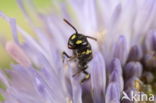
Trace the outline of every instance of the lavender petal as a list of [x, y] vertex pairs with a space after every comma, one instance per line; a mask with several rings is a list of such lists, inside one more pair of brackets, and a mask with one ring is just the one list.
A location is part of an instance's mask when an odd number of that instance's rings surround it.
[[143, 53], [141, 47], [137, 45], [136, 45], [132, 46], [132, 47], [129, 54], [128, 59], [128, 61], [138, 61], [142, 59], [143, 55]]
[[138, 78], [141, 77], [143, 70], [142, 64], [139, 62], [130, 62], [125, 66], [124, 71], [125, 78], [138, 77]]
[[91, 70], [91, 82], [93, 93], [93, 99], [95, 103], [97, 102], [98, 103], [102, 103], [100, 102], [104, 101], [104, 94], [106, 86], [106, 71], [105, 62], [102, 56], [99, 52], [96, 52], [94, 58], [94, 60], [92, 62], [92, 68], [90, 68]]
[[120, 92], [118, 87], [116, 83], [114, 82], [112, 82], [108, 85], [105, 98], [105, 103], [119, 103], [120, 99]]
[[122, 65], [124, 65], [125, 61], [126, 63], [127, 53], [127, 49], [126, 38], [124, 36], [120, 36], [118, 41], [117, 42], [115, 46], [114, 53], [114, 58], [118, 58], [121, 62]]

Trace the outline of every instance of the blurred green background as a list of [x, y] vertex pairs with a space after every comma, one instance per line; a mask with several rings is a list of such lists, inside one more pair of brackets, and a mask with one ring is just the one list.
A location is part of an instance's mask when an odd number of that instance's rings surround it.
[[[29, 26], [18, 5], [16, 1], [17, 0], [0, 0], [0, 11], [1, 11], [10, 17], [15, 18], [17, 23], [23, 28], [27, 31], [29, 32], [30, 31]], [[7, 22], [0, 18], [0, 38], [4, 37], [8, 40], [11, 40], [12, 38], [12, 36], [9, 24]], [[9, 68], [9, 64], [13, 61], [11, 59], [7, 54], [3, 46], [1, 44], [0, 47], [0, 68]], [[33, 0], [34, 4], [35, 2], [36, 7], [42, 10], [44, 10], [50, 7], [51, 5], [51, 1], [49, 0]]]

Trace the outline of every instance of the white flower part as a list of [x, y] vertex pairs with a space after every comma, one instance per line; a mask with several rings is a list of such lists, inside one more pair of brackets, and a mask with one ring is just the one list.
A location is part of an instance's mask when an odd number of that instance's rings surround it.
[[6, 50], [11, 57], [18, 63], [26, 67], [29, 67], [31, 64], [31, 62], [26, 54], [22, 49], [23, 48], [21, 48], [14, 42], [10, 42], [12, 41], [8, 42], [7, 42], [5, 47], [6, 49]]

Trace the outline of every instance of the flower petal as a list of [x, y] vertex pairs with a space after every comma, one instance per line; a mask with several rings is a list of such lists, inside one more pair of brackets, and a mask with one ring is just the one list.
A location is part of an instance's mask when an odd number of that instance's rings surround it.
[[120, 99], [120, 92], [118, 87], [116, 83], [114, 82], [112, 82], [108, 85], [105, 98], [105, 103], [119, 103]]
[[109, 83], [114, 82], [117, 84], [117, 88], [118, 87], [120, 92], [124, 91], [123, 90], [124, 82], [123, 83], [122, 69], [120, 61], [118, 59], [114, 59], [112, 62], [112, 65], [110, 66], [112, 70], [109, 75]]
[[129, 54], [128, 59], [128, 61], [137, 61], [141, 60], [143, 56], [143, 52], [140, 46], [136, 45], [132, 46], [132, 47]]
[[104, 101], [104, 96], [106, 85], [106, 71], [105, 62], [102, 55], [98, 52], [95, 52], [95, 55], [92, 62], [91, 63], [90, 67], [91, 66], [90, 70], [91, 68], [91, 82], [93, 93], [93, 99], [95, 103], [102, 103], [100, 102]]
[[124, 69], [124, 72], [125, 78], [138, 77], [138, 78], [141, 77], [143, 70], [142, 64], [139, 62], [130, 62], [127, 64], [126, 65]]
[[127, 46], [126, 42], [127, 44], [126, 39], [124, 36], [120, 36], [119, 39], [116, 44], [114, 50], [114, 58], [118, 58], [121, 62], [121, 63], [123, 66], [126, 61], [127, 55], [128, 55], [127, 52], [128, 54], [127, 50]]
[[5, 47], [10, 56], [17, 62], [22, 65], [26, 67], [28, 67], [32, 64], [31, 63], [25, 52], [22, 50], [23, 49], [19, 47], [16, 43], [12, 42], [7, 42], [6, 45], [6, 47]]

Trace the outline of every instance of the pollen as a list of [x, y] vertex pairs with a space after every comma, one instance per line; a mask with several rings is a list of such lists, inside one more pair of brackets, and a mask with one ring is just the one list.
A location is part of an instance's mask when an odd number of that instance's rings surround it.
[[86, 74], [86, 78], [90, 78], [90, 77], [89, 73], [87, 76]]
[[76, 38], [76, 35], [73, 35], [71, 38], [72, 40]]
[[77, 39], [76, 44], [81, 44], [82, 42], [82, 40], [78, 40]]
[[136, 90], [140, 91], [142, 88], [142, 82], [139, 80], [135, 80], [134, 86]]

